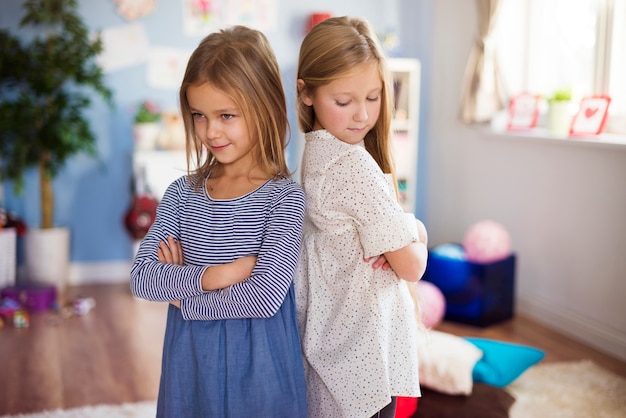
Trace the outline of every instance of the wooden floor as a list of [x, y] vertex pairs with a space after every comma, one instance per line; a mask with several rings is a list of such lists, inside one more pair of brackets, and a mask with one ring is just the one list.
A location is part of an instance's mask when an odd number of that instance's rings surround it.
[[[114, 404], [157, 399], [161, 352], [167, 304], [147, 302], [133, 298], [127, 285], [93, 285], [69, 288], [64, 300], [71, 301], [80, 296], [95, 298], [96, 306], [87, 315], [64, 318], [52, 313], [31, 314], [29, 327], [20, 329], [5, 325], [0, 331], [0, 415], [22, 413], [107, 403]], [[546, 351], [545, 362], [590, 359], [610, 370], [626, 376], [626, 364], [553, 332], [522, 316], [487, 328], [476, 328], [447, 322], [441, 325], [438, 330], [465, 336], [479, 336], [534, 346]]]

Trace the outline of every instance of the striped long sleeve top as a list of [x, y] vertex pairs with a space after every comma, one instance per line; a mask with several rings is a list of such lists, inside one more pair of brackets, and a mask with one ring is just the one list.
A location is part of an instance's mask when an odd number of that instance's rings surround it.
[[[131, 291], [137, 297], [153, 301], [167, 301], [180, 300], [183, 318], [187, 320], [213, 320], [243, 318], [269, 318], [278, 311], [292, 283], [302, 240], [302, 229], [305, 206], [304, 194], [300, 186], [290, 179], [268, 180], [265, 184], [248, 194], [234, 199], [212, 199], [204, 189], [196, 191], [184, 175], [169, 186], [159, 205], [155, 221], [140, 245], [131, 270]], [[240, 283], [220, 290], [204, 291], [201, 286], [201, 277], [207, 267], [228, 263], [250, 254], [259, 257], [251, 277]], [[182, 244], [184, 266], [159, 262], [157, 255], [158, 244], [171, 235]]]

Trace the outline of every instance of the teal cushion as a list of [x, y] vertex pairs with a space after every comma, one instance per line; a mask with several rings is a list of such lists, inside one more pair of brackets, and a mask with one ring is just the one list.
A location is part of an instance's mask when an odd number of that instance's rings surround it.
[[545, 354], [542, 350], [532, 347], [507, 342], [480, 338], [464, 337], [470, 342], [477, 346], [483, 352], [483, 356], [475, 365], [473, 369], [472, 376], [474, 381], [489, 384], [501, 388], [508, 385], [520, 376], [523, 372], [543, 359]]

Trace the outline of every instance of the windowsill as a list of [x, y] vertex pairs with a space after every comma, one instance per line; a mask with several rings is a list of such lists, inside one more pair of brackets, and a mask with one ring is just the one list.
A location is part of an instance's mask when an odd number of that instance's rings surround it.
[[527, 131], [521, 130], [496, 130], [490, 127], [482, 127], [483, 131], [490, 136], [504, 137], [510, 139], [529, 140], [535, 142], [544, 142], [563, 144], [569, 146], [577, 146], [608, 147], [626, 150], [626, 135], [610, 134], [605, 133], [597, 135], [580, 135], [565, 137], [558, 137], [550, 134], [548, 130], [544, 128], [536, 128]]

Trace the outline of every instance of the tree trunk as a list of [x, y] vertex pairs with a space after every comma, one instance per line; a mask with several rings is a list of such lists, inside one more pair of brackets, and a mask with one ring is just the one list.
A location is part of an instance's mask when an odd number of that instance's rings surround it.
[[54, 200], [52, 182], [52, 178], [47, 168], [49, 165], [50, 154], [47, 152], [43, 152], [39, 165], [40, 189], [41, 219], [41, 223], [40, 227], [43, 229], [48, 229], [53, 227], [53, 216]]

